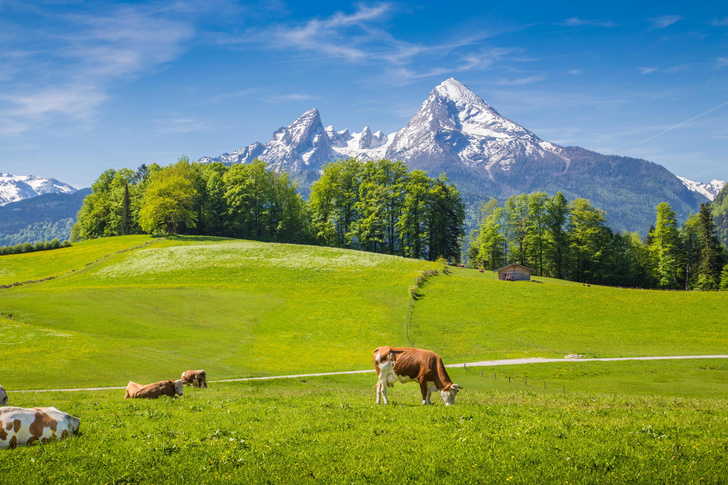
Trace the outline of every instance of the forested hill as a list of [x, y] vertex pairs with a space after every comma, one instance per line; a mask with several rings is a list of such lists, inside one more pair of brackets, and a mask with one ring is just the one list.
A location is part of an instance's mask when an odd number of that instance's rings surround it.
[[717, 234], [719, 238], [724, 244], [728, 246], [728, 185], [723, 187], [723, 188], [715, 198], [711, 205], [712, 212], [717, 230]]
[[84, 198], [91, 193], [91, 188], [86, 188], [71, 194], [56, 193], [46, 194], [12, 203], [0, 207], [0, 246], [10, 246], [25, 242], [49, 241], [53, 239], [68, 240], [71, 235], [71, 229], [76, 221], [76, 217], [83, 203]]

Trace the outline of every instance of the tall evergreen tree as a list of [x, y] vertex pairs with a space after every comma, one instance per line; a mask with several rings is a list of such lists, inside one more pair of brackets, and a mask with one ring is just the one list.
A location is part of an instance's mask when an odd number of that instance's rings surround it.
[[726, 262], [726, 256], [719, 240], [716, 234], [716, 227], [710, 209], [710, 203], [702, 203], [698, 214], [699, 222], [700, 258], [700, 262], [698, 282], [698, 288], [704, 290], [712, 290], [717, 289], [720, 283], [721, 271]]

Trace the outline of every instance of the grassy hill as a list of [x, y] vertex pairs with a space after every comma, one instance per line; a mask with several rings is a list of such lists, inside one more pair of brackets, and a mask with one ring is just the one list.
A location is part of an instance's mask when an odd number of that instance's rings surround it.
[[728, 420], [728, 361], [717, 359], [675, 361], [575, 362], [450, 369], [450, 376], [464, 388], [453, 407], [421, 407], [417, 385], [398, 385], [388, 392], [392, 406], [374, 406], [374, 373], [211, 384], [209, 390], [187, 389], [182, 399], [123, 400], [123, 390], [68, 392], [20, 392], [24, 389], [54, 389], [83, 386], [124, 386], [129, 379], [143, 383], [176, 377], [187, 368], [206, 368], [211, 379], [332, 371], [371, 369], [371, 352], [378, 345], [415, 345], [439, 351], [446, 363], [589, 352], [597, 357], [726, 353], [725, 293], [658, 292], [598, 287], [537, 278], [541, 283], [499, 282], [492, 274], [456, 268], [427, 280], [414, 304], [408, 329], [409, 287], [423, 270], [440, 269], [432, 263], [344, 250], [209, 238], [154, 239], [144, 235], [86, 241], [65, 249], [0, 257], [0, 285], [28, 282], [0, 290], [0, 382], [8, 391], [12, 406], [55, 406], [82, 419], [81, 434], [57, 443], [0, 451], [0, 483], [371, 483], [375, 482], [418, 483], [427, 480], [450, 483], [723, 483], [728, 464], [724, 425]]
[[[4, 364], [3, 386], [19, 389], [125, 385], [129, 380], [150, 381], [175, 377], [187, 368], [205, 368], [212, 379], [369, 369], [372, 350], [381, 345], [407, 345], [408, 288], [421, 271], [438, 267], [434, 263], [346, 250], [201, 237], [156, 239], [144, 235], [86, 241], [62, 250], [3, 256], [0, 267], [0, 285], [53, 278], [0, 290], [0, 357]], [[456, 268], [428, 280], [413, 308], [409, 336], [413, 345], [437, 351], [449, 363], [518, 357], [561, 357], [574, 352], [601, 357], [720, 354], [728, 348], [728, 333], [724, 332], [726, 293], [643, 291], [581, 285], [544, 278], [538, 283], [499, 282], [492, 273]]]

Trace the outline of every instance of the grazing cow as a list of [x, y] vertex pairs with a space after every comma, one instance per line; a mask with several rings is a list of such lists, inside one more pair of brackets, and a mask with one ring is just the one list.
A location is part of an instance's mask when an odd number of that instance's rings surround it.
[[80, 425], [80, 419], [60, 411], [54, 407], [38, 408], [22, 408], [9, 406], [0, 408], [0, 448], [14, 448], [18, 446], [29, 445], [37, 441], [45, 443], [54, 439], [62, 439], [78, 432]]
[[0, 387], [0, 406], [6, 406], [8, 403], [8, 399], [7, 394], [5, 390], [1, 385]]
[[141, 385], [134, 382], [130, 381], [127, 386], [124, 398], [144, 398], [153, 399], [162, 396], [176, 397], [177, 395], [182, 396], [183, 394], [183, 380], [168, 380], [146, 385]]
[[204, 370], [189, 370], [182, 373], [181, 380], [183, 380], [185, 385], [197, 387], [202, 388], [207, 388], [206, 373]]
[[415, 381], [419, 383], [422, 396], [422, 405], [431, 404], [430, 398], [431, 392], [439, 390], [442, 398], [446, 406], [453, 404], [456, 395], [462, 388], [452, 382], [439, 355], [431, 351], [413, 348], [401, 348], [381, 347], [374, 350], [373, 361], [378, 376], [376, 402], [380, 405], [380, 399], [384, 398], [384, 404], [388, 404], [387, 393], [387, 386], [393, 386], [395, 382], [406, 382]]

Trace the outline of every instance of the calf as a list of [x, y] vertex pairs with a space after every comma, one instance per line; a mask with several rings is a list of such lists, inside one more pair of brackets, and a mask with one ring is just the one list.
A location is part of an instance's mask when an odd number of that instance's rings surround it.
[[183, 380], [168, 380], [146, 385], [141, 385], [134, 382], [130, 381], [127, 386], [124, 398], [145, 398], [152, 399], [164, 396], [174, 397], [183, 395]]
[[406, 382], [415, 381], [419, 383], [422, 396], [422, 405], [431, 404], [430, 398], [431, 392], [439, 390], [442, 398], [446, 406], [453, 404], [456, 396], [461, 387], [451, 382], [440, 356], [431, 351], [413, 348], [403, 348], [381, 347], [374, 350], [373, 361], [378, 377], [378, 381], [376, 385], [376, 403], [380, 405], [381, 397], [387, 405], [387, 386], [393, 386], [395, 382]]
[[8, 399], [7, 394], [5, 390], [1, 385], [0, 387], [0, 406], [6, 406], [8, 403]]
[[54, 439], [62, 439], [78, 432], [80, 425], [80, 419], [60, 411], [54, 407], [44, 408], [22, 408], [9, 406], [0, 408], [0, 448], [14, 448], [18, 446], [29, 445], [37, 441], [45, 443]]
[[185, 385], [190, 385], [196, 387], [203, 388], [207, 388], [206, 373], [204, 370], [189, 370], [182, 373], [181, 379]]

